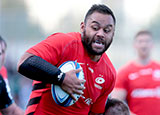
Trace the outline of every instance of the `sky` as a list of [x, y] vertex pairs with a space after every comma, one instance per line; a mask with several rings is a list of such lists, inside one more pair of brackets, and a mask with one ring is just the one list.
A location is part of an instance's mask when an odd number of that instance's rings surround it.
[[127, 16], [131, 19], [133, 19], [133, 21], [135, 21], [139, 23], [150, 23], [148, 22], [150, 18], [151, 18], [157, 13], [159, 5], [160, 5], [160, 0], [124, 0], [124, 10]]
[[41, 25], [45, 32], [49, 32], [53, 30], [54, 27], [56, 27], [60, 19], [67, 13], [72, 10], [74, 14], [75, 13], [80, 14], [85, 12], [91, 5], [96, 3], [100, 3], [101, 0], [25, 0], [27, 7], [28, 10], [28, 14], [30, 18], [32, 23], [39, 23]]
[[[24, 0], [27, 6], [28, 14], [30, 18], [31, 23], [37, 23], [42, 27], [45, 32], [50, 32], [52, 31], [54, 27], [56, 27], [59, 21], [67, 12], [72, 11], [77, 15], [80, 14], [84, 15], [91, 5], [97, 3], [101, 3], [101, 0]], [[149, 21], [156, 13], [158, 6], [160, 3], [160, 1], [158, 0], [123, 0], [124, 2], [124, 11], [128, 20], [131, 20], [139, 24], [144, 24], [149, 23]]]

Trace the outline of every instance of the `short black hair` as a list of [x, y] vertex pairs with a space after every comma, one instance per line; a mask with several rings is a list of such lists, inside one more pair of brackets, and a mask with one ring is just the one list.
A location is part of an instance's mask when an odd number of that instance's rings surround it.
[[114, 21], [114, 24], [116, 24], [116, 20], [114, 14], [111, 9], [107, 6], [103, 4], [96, 4], [92, 5], [92, 6], [88, 11], [85, 17], [84, 22], [86, 22], [88, 17], [95, 12], [99, 12], [99, 13], [111, 15]]
[[106, 107], [105, 108], [105, 112], [106, 112], [110, 115], [130, 115], [129, 108], [127, 104], [123, 101], [113, 98], [109, 98], [107, 101]]

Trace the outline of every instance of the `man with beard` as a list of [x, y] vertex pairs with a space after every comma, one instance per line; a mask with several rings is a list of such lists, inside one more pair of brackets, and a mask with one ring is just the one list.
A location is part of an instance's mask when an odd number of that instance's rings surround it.
[[[18, 64], [18, 71], [23, 75], [29, 78], [34, 80], [33, 85], [33, 90], [31, 94], [29, 102], [25, 114], [30, 115], [44, 115], [48, 114], [53, 115], [86, 115], [90, 114], [91, 115], [102, 114], [105, 110], [105, 105], [108, 95], [112, 90], [115, 84], [115, 77], [116, 73], [114, 68], [112, 64], [107, 56], [105, 52], [111, 44], [114, 34], [116, 21], [113, 13], [107, 6], [103, 5], [93, 5], [86, 14], [84, 22], [81, 23], [81, 34], [77, 32], [67, 33], [55, 33], [31, 48], [27, 50], [20, 60]], [[74, 93], [82, 95], [74, 104], [68, 107], [64, 107], [59, 105], [55, 103], [52, 97], [51, 90], [51, 84], [57, 84], [75, 100]], [[65, 73], [61, 72], [62, 71], [56, 67], [67, 61], [75, 61], [81, 64], [84, 74], [85, 80], [80, 80], [76, 77], [76, 73], [80, 72], [82, 69], [72, 70]], [[85, 86], [81, 86], [82, 83]]]

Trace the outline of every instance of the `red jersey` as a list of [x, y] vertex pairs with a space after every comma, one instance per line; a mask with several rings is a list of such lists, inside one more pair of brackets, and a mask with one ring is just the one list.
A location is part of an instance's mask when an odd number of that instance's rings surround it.
[[83, 95], [85, 98], [80, 97], [78, 101], [74, 104], [68, 107], [64, 107], [56, 104], [53, 99], [52, 97], [51, 90], [51, 84], [45, 84], [42, 82], [34, 81], [33, 84], [33, 90], [31, 94], [29, 103], [27, 108], [25, 114], [27, 114], [31, 113], [35, 115], [47, 115], [45, 114], [54, 115], [88, 115], [88, 112], [91, 111], [97, 113], [103, 113], [105, 109], [105, 105], [108, 95], [112, 90], [115, 84], [115, 75], [116, 73], [114, 68], [112, 64], [106, 54], [104, 53], [98, 62], [93, 62], [90, 58], [85, 50], [81, 41], [81, 37], [80, 33], [66, 33], [68, 34], [61, 33], [57, 33], [50, 36], [46, 39], [42, 41], [28, 50], [26, 51], [40, 57], [52, 64], [58, 67], [60, 65], [64, 62], [67, 61], [76, 61], [81, 64], [81, 65], [83, 69], [85, 80], [86, 80], [85, 85], [86, 88]]
[[2, 75], [3, 79], [7, 79], [8, 78], [7, 74], [7, 70], [3, 65], [0, 70], [0, 74]]
[[148, 65], [144, 66], [138, 64], [134, 62], [131, 62], [126, 65], [119, 70], [117, 75], [116, 88], [122, 88], [126, 90], [127, 92], [127, 97], [126, 99], [131, 110], [133, 112], [138, 115], [159, 115], [160, 113], [160, 106], [159, 108], [160, 102], [160, 64], [154, 61], [151, 61]]

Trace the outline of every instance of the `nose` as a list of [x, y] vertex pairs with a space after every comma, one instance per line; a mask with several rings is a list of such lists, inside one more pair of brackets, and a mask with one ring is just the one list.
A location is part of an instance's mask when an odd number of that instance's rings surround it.
[[104, 37], [104, 33], [103, 29], [99, 29], [97, 32], [97, 37], [105, 38]]

